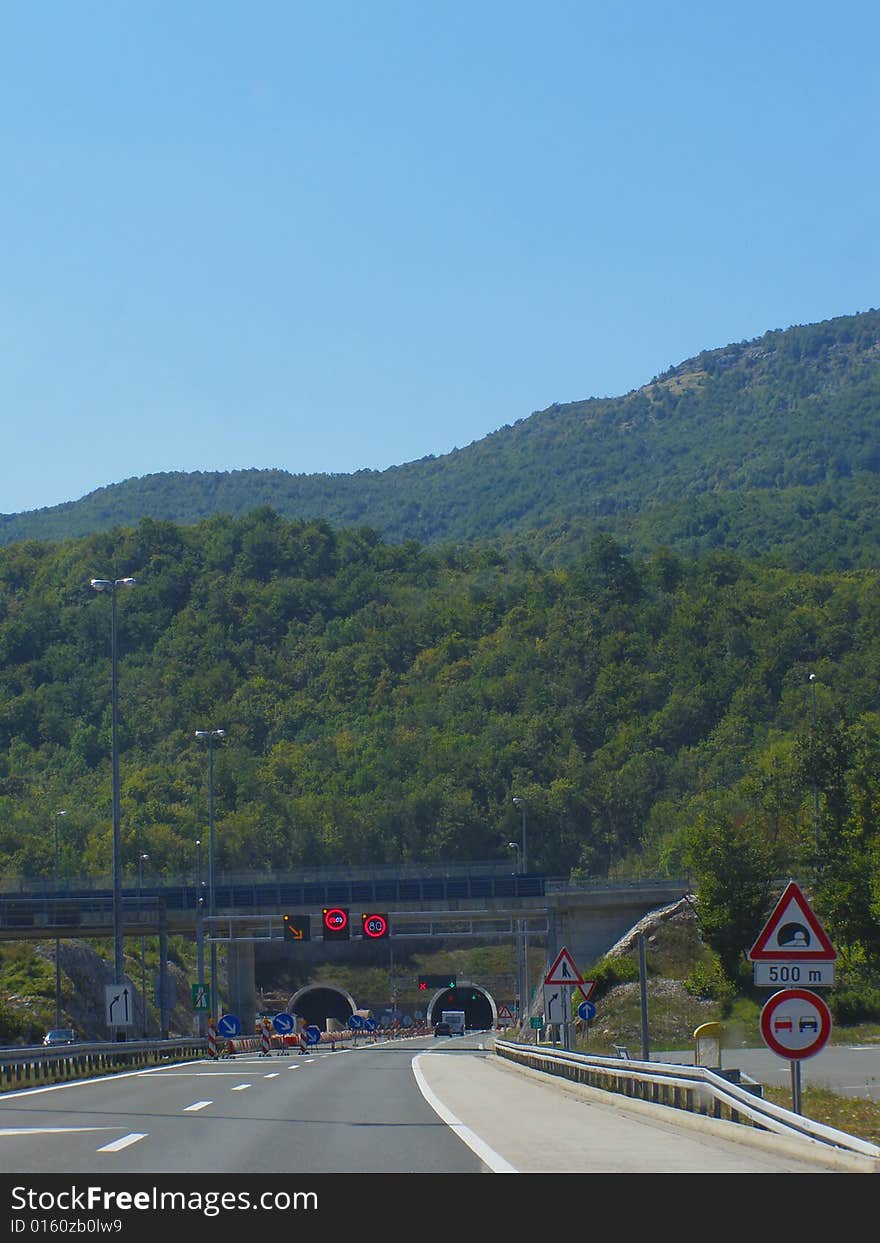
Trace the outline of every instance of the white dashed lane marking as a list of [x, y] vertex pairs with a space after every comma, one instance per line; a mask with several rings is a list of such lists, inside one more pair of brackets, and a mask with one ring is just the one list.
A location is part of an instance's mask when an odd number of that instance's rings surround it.
[[96, 1150], [98, 1152], [117, 1152], [147, 1137], [147, 1133], [130, 1133], [121, 1138], [101, 1147]]

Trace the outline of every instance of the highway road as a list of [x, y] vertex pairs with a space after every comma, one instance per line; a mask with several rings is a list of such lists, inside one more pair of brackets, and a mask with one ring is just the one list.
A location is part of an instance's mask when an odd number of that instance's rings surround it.
[[839, 1163], [766, 1133], [649, 1104], [623, 1101], [513, 1067], [494, 1056], [491, 1034], [473, 1033], [462, 1039], [403, 1039], [290, 1056], [243, 1054], [230, 1060], [191, 1062], [0, 1095], [0, 1162], [5, 1172], [41, 1174], [234, 1175], [353, 1173], [798, 1173], [841, 1172]]
[[[880, 1101], [880, 1043], [845, 1045], [827, 1045], [816, 1055], [800, 1060], [802, 1090], [810, 1086], [826, 1087], [842, 1096]], [[756, 1081], [768, 1086], [786, 1088], [791, 1085], [791, 1063], [766, 1046], [722, 1050], [722, 1067], [731, 1069], [736, 1068]], [[650, 1051], [651, 1060], [693, 1064], [693, 1051]], [[639, 1056], [638, 1050], [632, 1049], [633, 1056]]]

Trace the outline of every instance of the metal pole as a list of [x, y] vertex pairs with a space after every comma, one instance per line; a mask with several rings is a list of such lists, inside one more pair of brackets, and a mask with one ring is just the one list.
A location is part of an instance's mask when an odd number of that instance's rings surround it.
[[163, 1040], [167, 1040], [169, 1036], [169, 985], [167, 973], [168, 944], [167, 916], [164, 896], [160, 895], [158, 899], [159, 927], [159, 974], [158, 978], [160, 1018], [160, 1035]]
[[[146, 979], [145, 950], [145, 937], [142, 932], [140, 941], [141, 959], [142, 1005], [142, 1030], [143, 1038], [147, 1039], [147, 1002]], [[142, 901], [143, 862], [148, 859], [148, 855], [139, 852], [138, 865], [138, 918], [142, 919], [143, 910]]]
[[215, 897], [214, 802], [214, 739], [226, 737], [225, 728], [211, 730], [195, 730], [195, 736], [207, 741], [209, 761], [208, 793], [209, 809], [208, 902], [211, 934], [210, 947], [211, 979], [210, 983], [211, 999], [211, 1011], [218, 1019], [221, 1015], [217, 958], [217, 946], [214, 936], [215, 930], [213, 920], [216, 914]]
[[[60, 1027], [62, 1023], [60, 953], [60, 938], [56, 936], [55, 941], [55, 1023], [56, 1027]], [[57, 902], [60, 872], [59, 817], [66, 815], [66, 811], [60, 810], [55, 812], [54, 823], [54, 876], [56, 901], [55, 908], [55, 918], [58, 919], [58, 906]]]
[[[526, 1016], [530, 1015], [531, 1006], [529, 968], [528, 929], [528, 922], [526, 918], [522, 923], [522, 958], [523, 962], [522, 977], [522, 986]], [[527, 871], [526, 805], [524, 799], [519, 796], [514, 796], [513, 803], [519, 806], [521, 814], [521, 829], [522, 841], [520, 861], [521, 871], [524, 875]]]
[[[136, 579], [130, 577], [113, 580], [92, 579], [90, 584], [96, 591], [110, 591], [111, 601], [111, 701], [112, 723], [112, 847], [113, 887], [114, 973], [114, 982], [121, 987], [124, 982], [124, 940], [121, 868], [118, 709], [117, 591], [120, 586], [131, 587], [136, 586]], [[125, 1039], [124, 1031], [118, 1034], [120, 1039]]]
[[[214, 793], [213, 736], [208, 737], [209, 765], [209, 914], [213, 920], [216, 913], [215, 902], [215, 852], [214, 817]], [[211, 996], [212, 1012], [216, 1017], [220, 1017], [217, 948], [215, 936], [216, 929], [212, 921], [211, 928], [210, 959], [211, 963]]]
[[[518, 918], [513, 921], [515, 942], [516, 964], [516, 990], [517, 998], [515, 1006], [517, 1023], [522, 1025], [525, 1001], [522, 960], [522, 923]], [[520, 845], [516, 842], [512, 841], [508, 843], [509, 848], [516, 852], [516, 871], [518, 875], [521, 871], [520, 860], [521, 858]]]
[[648, 1033], [647, 973], [646, 956], [646, 946], [644, 933], [638, 933], [638, 939], [639, 966], [640, 982], [642, 1060], [646, 1061], [650, 1060]]
[[394, 970], [393, 943], [389, 938], [389, 1002], [392, 1012], [392, 1020], [396, 1015], [396, 986]]
[[114, 960], [115, 984], [122, 985], [124, 978], [124, 952], [121, 869], [120, 796], [118, 718], [118, 672], [116, 583], [111, 586], [111, 701], [112, 723], [112, 846], [113, 892]]
[[802, 1112], [800, 1062], [796, 1059], [790, 1059], [790, 1068], [792, 1091], [792, 1111], [800, 1115]]
[[[201, 839], [196, 839], [196, 929], [197, 951], [197, 981], [200, 987], [204, 987], [205, 982], [204, 973], [204, 897], [202, 891], [201, 868]], [[197, 1020], [198, 1024], [198, 1034], [204, 1037], [206, 1015], [204, 1011], [199, 1011]]]

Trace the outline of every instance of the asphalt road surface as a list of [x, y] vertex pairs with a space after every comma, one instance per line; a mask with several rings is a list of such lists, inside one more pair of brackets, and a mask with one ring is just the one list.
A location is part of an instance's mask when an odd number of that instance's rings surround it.
[[494, 1056], [491, 1035], [472, 1034], [462, 1039], [402, 1039], [299, 1056], [242, 1055], [230, 1060], [186, 1063], [0, 1095], [0, 1167], [8, 1173], [263, 1175], [341, 1173], [839, 1173], [842, 1165], [803, 1141], [791, 1142], [730, 1123], [700, 1118], [646, 1103], [627, 1102], [515, 1068]]
[[[814, 1086], [827, 1087], [842, 1096], [880, 1101], [880, 1043], [860, 1045], [827, 1045], [818, 1053], [800, 1061], [801, 1087]], [[722, 1050], [722, 1067], [739, 1069], [757, 1082], [774, 1087], [788, 1087], [791, 1083], [791, 1062], [765, 1047]], [[651, 1061], [669, 1061], [678, 1064], [693, 1064], [693, 1051], [650, 1051]], [[634, 1057], [640, 1056], [638, 1049], [630, 1049]]]

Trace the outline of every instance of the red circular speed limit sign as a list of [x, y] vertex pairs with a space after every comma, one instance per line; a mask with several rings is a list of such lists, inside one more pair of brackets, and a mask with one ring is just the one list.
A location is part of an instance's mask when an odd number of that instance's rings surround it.
[[388, 934], [389, 929], [387, 919], [383, 914], [376, 913], [362, 914], [362, 929], [364, 937], [375, 939], [385, 938]]
[[774, 994], [765, 1004], [761, 1012], [760, 1025], [762, 1036], [768, 1047], [779, 1055], [794, 1060], [807, 1058], [822, 1050], [830, 1035], [832, 1023], [830, 1011], [821, 997], [811, 991], [803, 989], [788, 989]]

